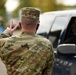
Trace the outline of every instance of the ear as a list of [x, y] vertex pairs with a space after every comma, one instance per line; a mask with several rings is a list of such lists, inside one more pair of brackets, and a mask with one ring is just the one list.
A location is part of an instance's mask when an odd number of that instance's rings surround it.
[[37, 24], [36, 31], [38, 30], [40, 23], [39, 25], [40, 21], [38, 21]]
[[21, 22], [19, 22], [19, 26], [20, 30], [22, 27], [21, 26]]

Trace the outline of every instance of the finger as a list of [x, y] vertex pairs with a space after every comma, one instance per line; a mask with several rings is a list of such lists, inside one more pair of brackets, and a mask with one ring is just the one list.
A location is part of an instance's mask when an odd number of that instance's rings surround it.
[[13, 25], [13, 21], [11, 21], [10, 23], [10, 27], [12, 30]]
[[13, 31], [17, 29], [19, 27], [19, 23], [16, 25], [15, 26], [13, 29]]

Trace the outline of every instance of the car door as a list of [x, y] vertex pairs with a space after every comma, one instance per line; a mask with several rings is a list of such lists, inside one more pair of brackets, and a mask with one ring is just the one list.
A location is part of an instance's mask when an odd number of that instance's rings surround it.
[[52, 43], [54, 48], [56, 48], [58, 44], [59, 37], [61, 32], [67, 24], [68, 20], [68, 15], [63, 15], [59, 16], [56, 16], [54, 21], [53, 22], [53, 23], [50, 29], [48, 38]]

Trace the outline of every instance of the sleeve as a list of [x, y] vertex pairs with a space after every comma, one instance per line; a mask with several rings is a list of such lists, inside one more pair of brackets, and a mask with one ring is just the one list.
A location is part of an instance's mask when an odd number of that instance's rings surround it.
[[1, 51], [4, 45], [5, 45], [5, 40], [3, 39], [11, 36], [9, 33], [3, 32], [4, 33], [0, 34], [0, 58], [1, 56]]
[[47, 64], [47, 66], [45, 70], [44, 72], [43, 70], [43, 75], [52, 75], [52, 73], [54, 65], [54, 57], [53, 46], [51, 49], [50, 59]]
[[5, 40], [3, 38], [1, 39], [0, 40], [0, 58], [2, 54], [2, 48], [3, 48], [5, 44]]
[[0, 35], [0, 40], [2, 38], [6, 38], [12, 36], [8, 33], [3, 33], [1, 34]]

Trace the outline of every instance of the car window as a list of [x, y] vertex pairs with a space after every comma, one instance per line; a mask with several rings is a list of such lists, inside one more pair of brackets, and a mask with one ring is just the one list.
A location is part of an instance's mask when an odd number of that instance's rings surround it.
[[38, 33], [44, 33], [44, 32], [48, 33], [54, 20], [55, 19], [55, 15], [50, 15], [46, 14], [48, 15], [44, 14], [41, 14], [40, 17], [40, 26], [37, 32]]
[[56, 17], [56, 18], [52, 26], [51, 32], [52, 31], [62, 30], [65, 26], [68, 20], [68, 16], [60, 16]]
[[[73, 38], [74, 39], [70, 42], [71, 41], [65, 41], [68, 40], [72, 35], [73, 37], [73, 33], [75, 32], [76, 32], [75, 26], [73, 29], [75, 29], [74, 32], [73, 31], [71, 27], [74, 23], [76, 19], [76, 17], [71, 17], [68, 24], [67, 25], [61, 33], [59, 40], [59, 44], [66, 43], [75, 43], [75, 39]], [[75, 23], [75, 25], [76, 25], [76, 24]]]

